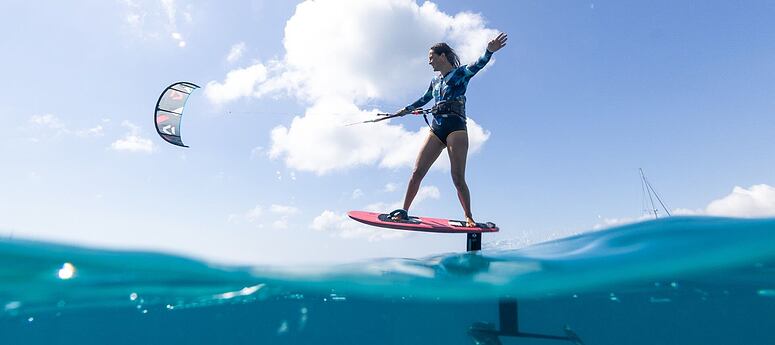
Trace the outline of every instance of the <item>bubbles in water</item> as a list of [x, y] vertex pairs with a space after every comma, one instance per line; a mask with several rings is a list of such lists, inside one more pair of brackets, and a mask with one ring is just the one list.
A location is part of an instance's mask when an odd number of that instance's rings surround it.
[[299, 329], [303, 329], [306, 325], [308, 318], [308, 314], [307, 316], [308, 310], [306, 307], [302, 307], [300, 310], [300, 314], [301, 314], [299, 322]]
[[288, 322], [285, 320], [283, 320], [280, 326], [277, 331], [277, 333], [278, 335], [287, 333], [289, 329]]
[[757, 291], [757, 293], [758, 295], [764, 297], [771, 297], [769, 298], [775, 297], [775, 289], [761, 289]]
[[132, 292], [129, 297], [131, 301], [135, 301], [138, 297], [137, 293], [133, 292]]
[[344, 296], [340, 296], [334, 293], [331, 293], [330, 296], [332, 301], [346, 301], [347, 298]]
[[670, 298], [660, 297], [652, 297], [654, 296], [650, 297], [650, 303], [668, 303], [672, 301]]
[[6, 303], [4, 309], [6, 311], [11, 311], [19, 308], [20, 306], [21, 308], [21, 302], [19, 301], [13, 301]]

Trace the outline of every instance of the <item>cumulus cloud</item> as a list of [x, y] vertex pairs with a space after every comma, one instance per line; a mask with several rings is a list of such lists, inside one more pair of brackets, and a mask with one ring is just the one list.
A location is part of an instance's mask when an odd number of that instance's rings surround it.
[[97, 125], [97, 126], [90, 128], [76, 131], [76, 135], [80, 137], [99, 137], [104, 136], [104, 127], [101, 125]]
[[[321, 214], [314, 218], [310, 227], [314, 230], [327, 232], [337, 237], [349, 239], [364, 238], [370, 241], [374, 241], [399, 238], [404, 237], [407, 233], [381, 229], [370, 226], [366, 226], [351, 219], [344, 213], [339, 213], [329, 210], [324, 210]], [[416, 206], [426, 200], [431, 199], [439, 199], [440, 195], [439, 189], [435, 186], [425, 186], [420, 188], [417, 195], [414, 200], [413, 206]], [[363, 209], [372, 212], [384, 212], [402, 207], [402, 200], [390, 203], [379, 202], [368, 205]]]
[[[424, 92], [432, 75], [427, 63], [427, 50], [434, 42], [447, 41], [455, 46], [463, 62], [473, 61], [482, 54], [488, 40], [497, 34], [496, 30], [487, 28], [481, 15], [470, 13], [446, 14], [430, 1], [419, 5], [413, 0], [362, 1], [319, 0], [302, 2], [286, 24], [284, 42], [285, 56], [277, 61], [261, 62], [229, 72], [223, 82], [213, 81], [208, 83], [205, 93], [212, 102], [219, 104], [245, 97], [259, 97], [275, 93], [288, 94], [310, 105], [303, 114], [295, 116], [289, 125], [276, 126], [271, 132], [270, 156], [275, 159], [282, 159], [288, 167], [320, 174], [361, 165], [375, 165], [388, 168], [412, 166], [420, 144], [428, 136], [426, 127], [416, 131], [405, 129], [403, 123], [423, 123], [414, 119], [347, 127], [343, 125], [372, 118], [378, 113], [396, 109], [364, 109], [360, 106], [368, 101], [378, 100], [402, 104], [410, 103]], [[489, 137], [489, 133], [474, 121], [469, 121], [470, 150], [475, 153]], [[441, 158], [440, 168], [446, 164]]]
[[257, 222], [263, 214], [263, 208], [259, 205], [257, 205], [253, 208], [248, 210], [245, 214], [245, 219], [250, 222], [253, 223]]
[[216, 104], [226, 103], [242, 97], [254, 95], [254, 85], [267, 79], [267, 70], [265, 66], [258, 64], [246, 68], [233, 70], [228, 73], [224, 82], [220, 82], [212, 81], [207, 84], [205, 88], [205, 95], [210, 101]]
[[382, 191], [390, 193], [395, 191], [398, 189], [398, 185], [395, 183], [388, 183], [383, 187]]
[[299, 211], [296, 207], [284, 205], [276, 204], [272, 204], [270, 208], [270, 212], [281, 215], [286, 216], [295, 214], [299, 212]]
[[183, 18], [185, 23], [192, 23], [192, 18], [190, 4], [181, 10], [179, 5], [173, 0], [123, 0], [125, 14], [124, 19], [127, 26], [133, 34], [144, 39], [160, 39], [166, 36], [172, 39], [178, 47], [184, 48], [187, 44], [183, 36], [178, 27], [178, 18]]
[[[55, 115], [51, 114], [44, 114], [42, 115], [34, 115], [30, 117], [28, 130], [33, 134], [31, 140], [36, 142], [42, 140], [37, 136], [41, 135], [48, 138], [62, 136], [72, 135], [83, 138], [96, 137], [104, 136], [104, 127], [100, 124], [97, 125], [91, 128], [83, 129], [71, 129], [59, 118]], [[103, 120], [103, 122], [107, 122], [109, 120]]]
[[153, 152], [155, 146], [151, 140], [140, 135], [140, 127], [126, 120], [122, 122], [122, 126], [128, 128], [128, 132], [121, 138], [115, 141], [111, 145], [111, 149], [118, 151], [149, 153]]
[[649, 220], [654, 219], [653, 215], [644, 214], [638, 217], [632, 217], [610, 218], [606, 218], [599, 216], [599, 222], [593, 226], [593, 230], [598, 230], [617, 226]]
[[775, 188], [766, 184], [754, 185], [747, 189], [736, 185], [730, 194], [709, 204], [706, 209], [706, 214], [718, 216], [745, 217], [771, 217], [775, 216]]
[[59, 118], [52, 114], [45, 114], [43, 115], [33, 115], [30, 119], [30, 123], [42, 127], [59, 131], [67, 132], [66, 126], [62, 122]]
[[232, 214], [228, 215], [227, 220], [231, 223], [238, 224], [247, 223], [259, 228], [264, 228], [266, 224], [270, 224], [271, 228], [276, 229], [288, 229], [290, 216], [295, 215], [301, 211], [297, 208], [289, 205], [271, 204], [267, 210], [261, 205], [257, 205], [250, 209], [240, 214]]
[[171, 32], [171, 38], [178, 42], [178, 46], [182, 48], [186, 46], [186, 43], [184, 39], [183, 38], [182, 34], [177, 32], [173, 32], [172, 34]]
[[227, 62], [233, 63], [240, 59], [242, 56], [246, 48], [246, 45], [243, 41], [232, 46], [226, 58]]

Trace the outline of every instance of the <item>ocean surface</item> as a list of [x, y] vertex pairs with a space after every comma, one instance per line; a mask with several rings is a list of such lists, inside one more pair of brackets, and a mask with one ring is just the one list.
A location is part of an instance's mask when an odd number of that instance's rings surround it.
[[[742, 219], [695, 217], [674, 217], [613, 228], [516, 249], [485, 242], [483, 252], [438, 255], [420, 259], [391, 258], [320, 267], [227, 267], [159, 253], [96, 250], [48, 243], [3, 239], [0, 247], [0, 344], [581, 344], [775, 344], [775, 219]], [[528, 333], [560, 337], [554, 340], [515, 336]]]

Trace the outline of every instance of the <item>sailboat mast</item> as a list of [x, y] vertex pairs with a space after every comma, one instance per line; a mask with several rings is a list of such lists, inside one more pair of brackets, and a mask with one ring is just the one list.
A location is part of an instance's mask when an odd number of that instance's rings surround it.
[[[652, 209], [656, 219], [658, 216], [658, 210], [655, 204], [654, 205], [653, 197], [657, 199], [662, 208], [668, 216], [671, 216], [670, 212], [656, 191], [651, 185], [646, 178], [642, 168], [639, 168], [642, 180], [642, 184], [645, 188], [643, 189], [648, 193], [651, 204]], [[652, 198], [652, 193], [654, 194]]]
[[651, 211], [654, 215], [657, 220], [658, 218], [658, 210], [655, 205], [653, 199], [650, 186], [647, 181], [644, 173], [641, 167], [639, 169], [642, 181], [642, 186], [644, 190], [648, 195], [650, 201], [651, 207]]

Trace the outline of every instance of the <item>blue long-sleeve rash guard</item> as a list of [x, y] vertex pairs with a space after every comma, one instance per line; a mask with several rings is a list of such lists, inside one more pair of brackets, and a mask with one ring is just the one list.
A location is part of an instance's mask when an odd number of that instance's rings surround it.
[[426, 93], [416, 101], [404, 109], [411, 111], [421, 107], [426, 104], [433, 98], [437, 104], [442, 101], [459, 100], [465, 103], [465, 93], [470, 79], [484, 67], [490, 60], [493, 53], [485, 49], [485, 53], [475, 62], [471, 64], [458, 67], [449, 72], [446, 76], [437, 76], [433, 78]]

